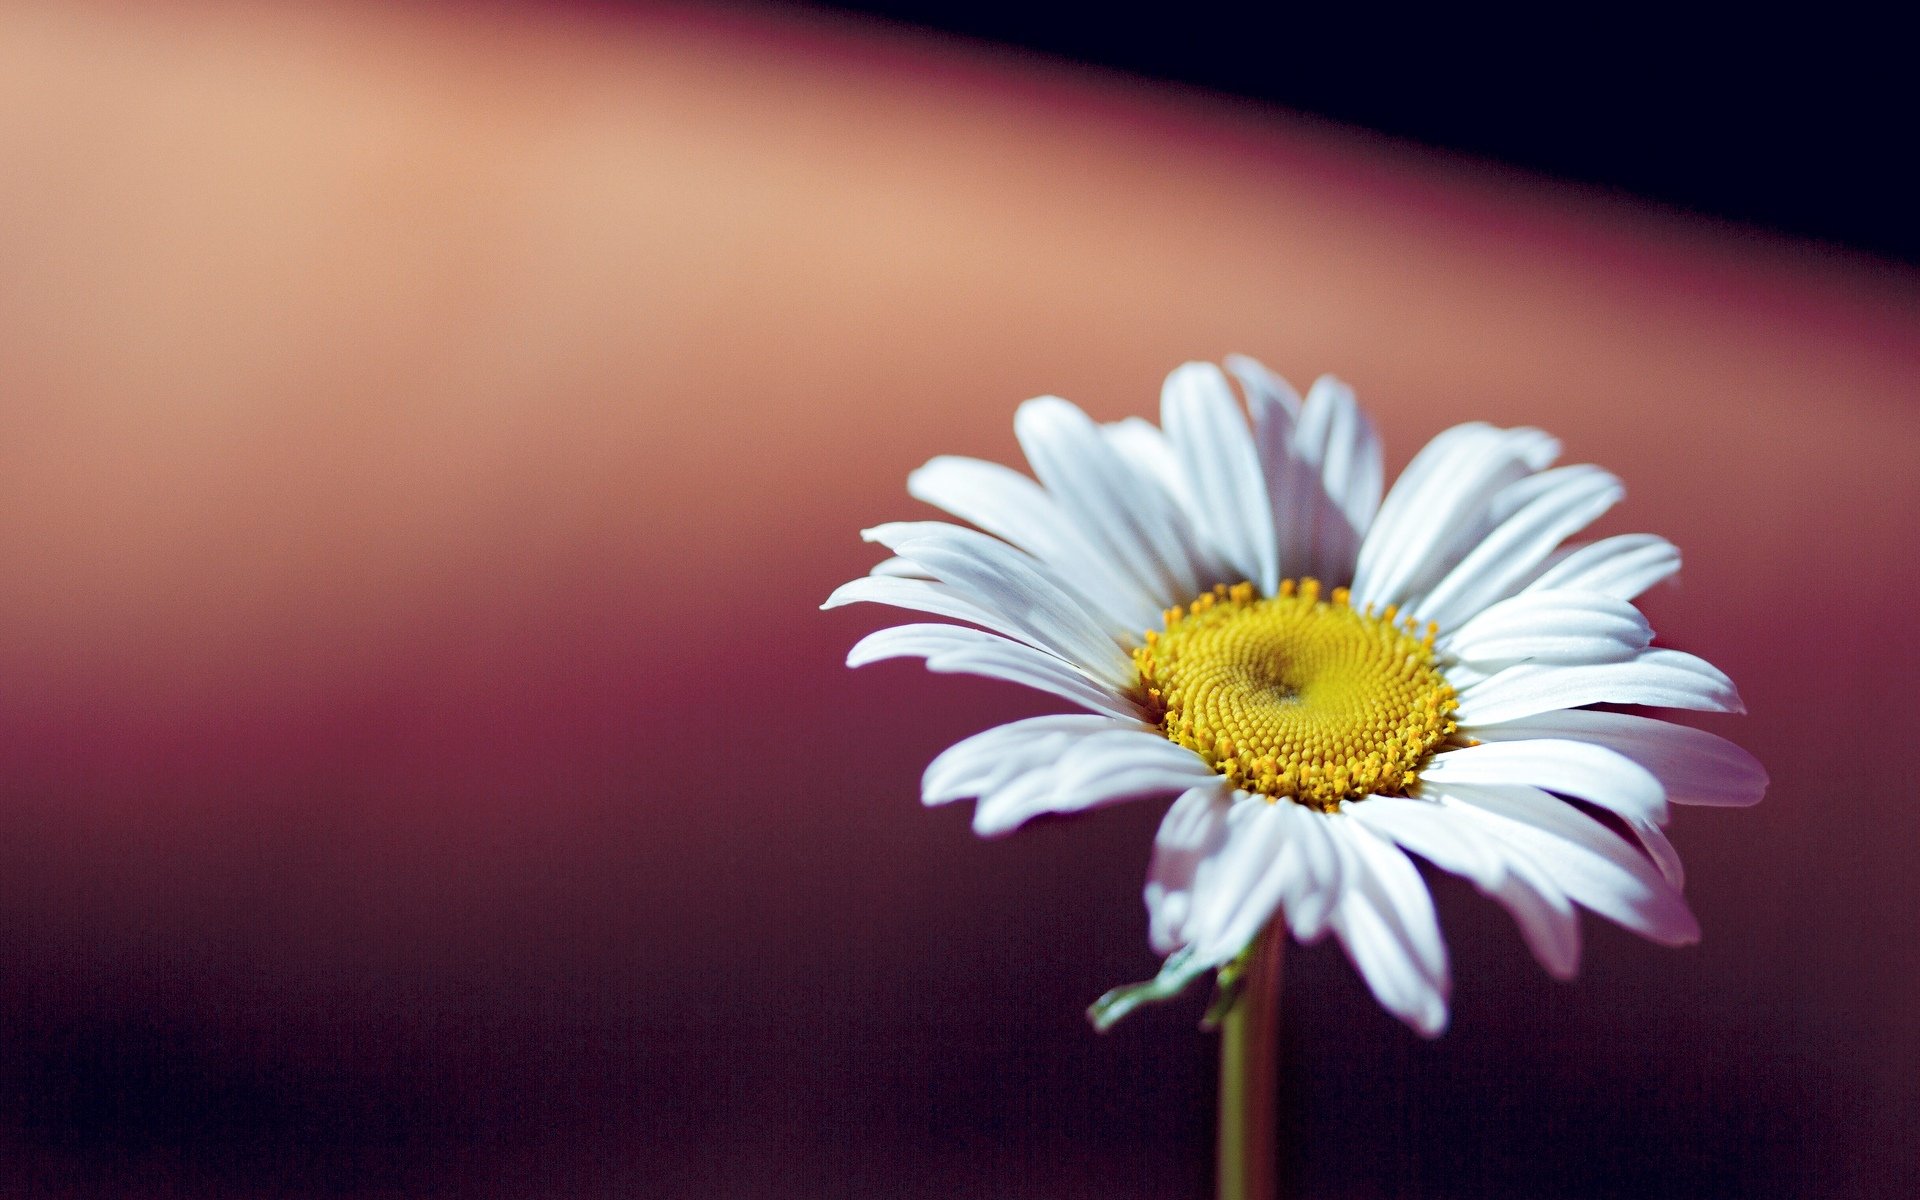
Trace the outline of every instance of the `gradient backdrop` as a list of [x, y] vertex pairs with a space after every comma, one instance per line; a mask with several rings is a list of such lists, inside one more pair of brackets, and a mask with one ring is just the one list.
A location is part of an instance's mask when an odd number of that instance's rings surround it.
[[1581, 979], [1550, 982], [1495, 905], [1434, 875], [1458, 979], [1452, 1032], [1428, 1044], [1380, 1012], [1331, 946], [1290, 958], [1284, 1057], [1288, 1173], [1310, 1197], [1895, 1197], [1917, 1187], [1914, 686], [1920, 288], [1911, 272], [1704, 227], [1201, 101], [823, 24], [707, 11], [8, 3], [0, 7], [0, 1194], [166, 1196], [1172, 1197], [1207, 1192], [1214, 1044], [1196, 1031], [1197, 1000], [1092, 1035], [1080, 1010], [1106, 987], [1153, 971], [1138, 894], [1156, 805], [976, 841], [965, 808], [921, 810], [919, 769], [952, 739], [1043, 705], [1014, 689], [893, 664], [847, 673], [843, 652], [887, 613], [814, 607], [874, 559], [856, 529], [918, 514], [903, 476], [935, 452], [1012, 459], [1015, 403], [1057, 391], [1105, 418], [1155, 411], [1160, 377], [1180, 360], [1249, 351], [1300, 382], [1333, 370], [1357, 385], [1399, 466], [1433, 432], [1465, 418], [1544, 425], [1630, 486], [1608, 529], [1665, 532], [1687, 552], [1685, 584], [1646, 601], [1664, 638], [1729, 670], [1753, 715], [1703, 721], [1759, 753], [1775, 780], [1761, 808], [1677, 814], [1703, 944], [1668, 952], [1592, 920]]

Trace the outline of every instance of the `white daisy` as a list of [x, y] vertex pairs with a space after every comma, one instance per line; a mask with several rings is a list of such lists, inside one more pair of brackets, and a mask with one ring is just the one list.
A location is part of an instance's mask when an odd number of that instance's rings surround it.
[[1733, 683], [1701, 658], [1651, 645], [1652, 631], [1631, 600], [1678, 570], [1679, 552], [1655, 535], [1628, 535], [1562, 547], [1624, 494], [1618, 479], [1593, 465], [1551, 468], [1559, 445], [1540, 430], [1465, 423], [1435, 437], [1382, 498], [1381, 443], [1345, 384], [1322, 377], [1304, 399], [1252, 359], [1229, 358], [1246, 410], [1218, 367], [1188, 363], [1166, 380], [1160, 428], [1137, 418], [1103, 426], [1057, 397], [1021, 405], [1014, 427], [1037, 480], [989, 461], [939, 456], [909, 476], [908, 491], [976, 527], [929, 521], [885, 524], [862, 534], [895, 555], [834, 593], [825, 607], [870, 600], [962, 622], [884, 628], [853, 647], [849, 666], [909, 655], [934, 670], [1005, 678], [1052, 694], [1086, 711], [1014, 721], [963, 740], [935, 758], [923, 777], [928, 805], [973, 796], [978, 833], [1003, 835], [1037, 814], [1080, 812], [1127, 799], [1177, 796], [1159, 828], [1145, 889], [1152, 946], [1168, 960], [1157, 981], [1111, 994], [1103, 1021], [1233, 962], [1278, 915], [1304, 943], [1332, 931], [1383, 1006], [1430, 1037], [1446, 1025], [1450, 970], [1432, 902], [1408, 851], [1467, 879], [1509, 909], [1536, 958], [1557, 978], [1574, 974], [1580, 950], [1576, 903], [1664, 945], [1697, 940], [1677, 855], [1663, 833], [1670, 803], [1740, 806], [1759, 800], [1767, 779], [1756, 760], [1721, 737], [1661, 720], [1588, 707], [1596, 703], [1742, 712]]

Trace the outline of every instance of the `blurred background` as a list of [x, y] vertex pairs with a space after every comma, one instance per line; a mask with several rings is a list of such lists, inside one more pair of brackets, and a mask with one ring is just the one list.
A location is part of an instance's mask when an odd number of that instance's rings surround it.
[[1774, 775], [1759, 809], [1677, 813], [1703, 943], [1669, 952], [1591, 919], [1581, 978], [1549, 981], [1495, 905], [1431, 872], [1458, 977], [1452, 1031], [1425, 1043], [1381, 1012], [1331, 946], [1290, 957], [1284, 1042], [1285, 1171], [1303, 1197], [1894, 1197], [1920, 1189], [1916, 787], [1909, 754], [1916, 639], [1896, 613], [1914, 592], [1920, 484], [1920, 231], [1907, 164], [1914, 106], [1890, 36], [1839, 11], [1735, 28], [1613, 9], [1578, 32], [1276, 12], [1255, 24], [1208, 7], [1097, 26], [1011, 5], [64, 4], [0, 2], [0, 1195], [170, 1196], [1168, 1197], [1209, 1194], [1214, 1042], [1196, 1033], [1198, 998], [1093, 1035], [1081, 1010], [1108, 986], [1152, 973], [1139, 892], [1157, 805], [976, 841], [965, 808], [921, 810], [919, 770], [953, 739], [1045, 704], [1013, 689], [892, 664], [845, 672], [846, 647], [891, 614], [815, 606], [876, 558], [858, 527], [917, 515], [904, 475], [936, 452], [1014, 460], [1013, 406], [1054, 391], [1106, 418], [1155, 413], [1160, 378], [1179, 361], [1247, 351], [1301, 383], [1330, 370], [1355, 383], [1399, 467], [1435, 431], [1465, 418], [1544, 425], [1630, 488], [1602, 532], [1655, 529], [1683, 546], [1685, 582], [1645, 601], [1662, 637], [1729, 670], [1753, 714], [1699, 721], [1753, 749]]

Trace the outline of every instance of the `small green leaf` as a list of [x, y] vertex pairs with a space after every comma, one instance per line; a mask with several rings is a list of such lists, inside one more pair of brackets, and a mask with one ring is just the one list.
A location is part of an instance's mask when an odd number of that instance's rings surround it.
[[1088, 1017], [1097, 1030], [1103, 1033], [1142, 1004], [1163, 1002], [1179, 995], [1197, 978], [1209, 970], [1209, 966], [1195, 963], [1192, 948], [1188, 946], [1168, 957], [1158, 975], [1152, 980], [1114, 988], [1103, 995], [1087, 1011]]

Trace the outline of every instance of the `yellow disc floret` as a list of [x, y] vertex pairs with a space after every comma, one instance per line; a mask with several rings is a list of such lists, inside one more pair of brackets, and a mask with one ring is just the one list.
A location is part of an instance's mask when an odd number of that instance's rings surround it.
[[1435, 665], [1433, 625], [1422, 627], [1390, 606], [1377, 614], [1352, 608], [1345, 587], [1323, 598], [1317, 580], [1285, 581], [1277, 595], [1261, 599], [1250, 584], [1217, 587], [1188, 605], [1167, 610], [1165, 632], [1149, 632], [1133, 656], [1139, 671], [1141, 696], [1170, 739], [1192, 750], [1238, 788], [1332, 812], [1345, 799], [1410, 792], [1426, 759], [1454, 735], [1456, 695]]

